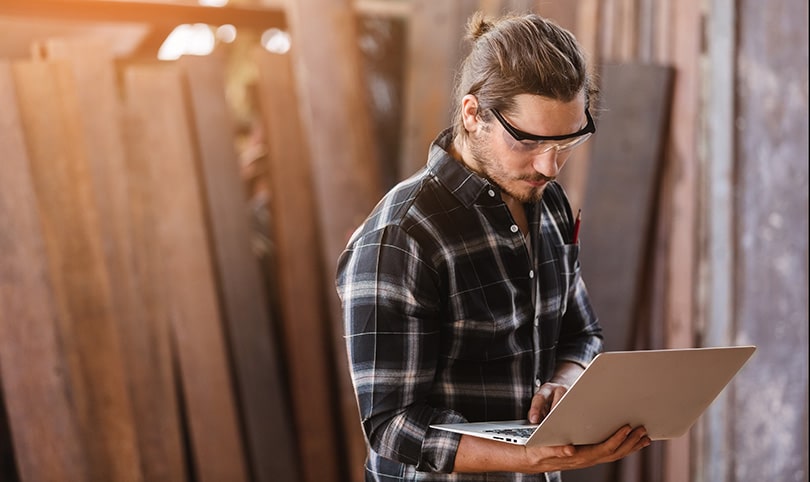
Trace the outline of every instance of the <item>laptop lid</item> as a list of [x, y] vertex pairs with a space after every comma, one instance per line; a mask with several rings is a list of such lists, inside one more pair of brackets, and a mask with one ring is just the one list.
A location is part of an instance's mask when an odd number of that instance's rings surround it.
[[[519, 444], [546, 446], [572, 444], [578, 445], [599, 443], [605, 440], [623, 425], [628, 424], [634, 427], [644, 425], [651, 440], [675, 439], [685, 434], [710, 404], [722, 391], [755, 351], [755, 346], [605, 352], [598, 355], [541, 423], [535, 428], [522, 421], [484, 422], [432, 426], [440, 429]], [[515, 434], [527, 428], [534, 428], [526, 434]]]

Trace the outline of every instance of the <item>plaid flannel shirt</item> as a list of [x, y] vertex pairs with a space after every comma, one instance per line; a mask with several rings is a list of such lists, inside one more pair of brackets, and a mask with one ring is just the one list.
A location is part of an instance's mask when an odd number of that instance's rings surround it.
[[362, 423], [369, 448], [366, 470], [367, 480], [483, 481], [500, 480], [559, 480], [559, 473], [530, 475], [513, 473], [451, 474], [460, 435], [429, 428], [430, 424], [526, 418], [536, 388], [552, 376], [557, 361], [565, 360], [587, 365], [602, 348], [601, 332], [579, 273], [578, 245], [571, 245], [572, 214], [561, 186], [550, 182], [540, 202], [525, 205], [531, 231], [529, 247], [500, 196], [499, 188], [453, 159], [444, 148], [452, 137], [446, 129], [431, 146], [427, 167], [389, 191], [353, 236], [338, 262], [337, 289], [342, 301], [348, 357]]

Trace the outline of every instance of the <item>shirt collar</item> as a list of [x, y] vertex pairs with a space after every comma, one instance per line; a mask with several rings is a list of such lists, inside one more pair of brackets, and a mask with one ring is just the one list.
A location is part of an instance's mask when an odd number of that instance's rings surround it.
[[[500, 199], [500, 189], [489, 181], [482, 177], [454, 158], [448, 152], [448, 147], [453, 140], [452, 129], [448, 128], [441, 132], [430, 146], [427, 169], [434, 174], [439, 181], [466, 207], [471, 207], [483, 193], [487, 193], [490, 198]], [[498, 197], [488, 193], [491, 189]]]

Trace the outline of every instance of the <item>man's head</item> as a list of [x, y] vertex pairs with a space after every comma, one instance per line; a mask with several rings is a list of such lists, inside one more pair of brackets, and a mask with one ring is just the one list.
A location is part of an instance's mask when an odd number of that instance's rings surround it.
[[454, 93], [454, 137], [467, 135], [461, 120], [462, 97], [469, 94], [475, 95], [483, 115], [488, 115], [491, 108], [505, 114], [512, 111], [515, 96], [522, 94], [532, 94], [566, 102], [584, 92], [586, 101], [590, 101], [597, 93], [589, 74], [585, 58], [575, 38], [571, 33], [552, 22], [537, 15], [509, 16], [492, 21], [487, 19], [479, 12], [472, 17], [467, 26], [468, 39], [472, 42], [471, 50], [461, 66]]
[[540, 198], [546, 180], [555, 177], [573, 148], [582, 143], [596, 129], [587, 108], [596, 93], [588, 72], [584, 56], [572, 34], [538, 15], [512, 16], [489, 22], [477, 13], [467, 26], [472, 48], [460, 71], [455, 91], [454, 136], [466, 163], [501, 186], [510, 195], [524, 201]]

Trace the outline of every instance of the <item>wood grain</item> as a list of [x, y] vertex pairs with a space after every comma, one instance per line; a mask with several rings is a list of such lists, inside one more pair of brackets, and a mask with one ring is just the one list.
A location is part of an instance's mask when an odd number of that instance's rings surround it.
[[235, 401], [214, 276], [194, 147], [180, 69], [175, 66], [141, 65], [127, 68], [124, 75], [131, 161], [145, 173], [149, 196], [154, 200], [155, 255], [160, 257], [160, 271], [154, 274], [163, 279], [170, 325], [177, 349], [176, 356], [180, 374], [196, 477], [203, 482], [247, 480], [248, 476]]

